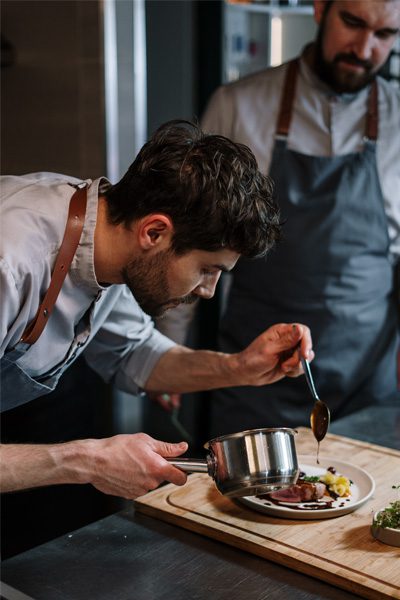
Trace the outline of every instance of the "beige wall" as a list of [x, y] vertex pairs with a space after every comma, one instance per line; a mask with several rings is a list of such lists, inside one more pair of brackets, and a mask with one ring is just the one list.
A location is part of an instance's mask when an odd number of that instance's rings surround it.
[[105, 174], [104, 96], [101, 3], [96, 0], [27, 0], [1, 0], [2, 34], [14, 47], [15, 59], [12, 65], [1, 68], [1, 173], [6, 174], [18, 174], [36, 171], [53, 171], [83, 177], [95, 177]]

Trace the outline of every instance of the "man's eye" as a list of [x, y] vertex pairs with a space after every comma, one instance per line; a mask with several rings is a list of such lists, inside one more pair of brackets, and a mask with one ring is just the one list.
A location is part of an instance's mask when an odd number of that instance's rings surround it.
[[358, 20], [356, 20], [351, 17], [347, 16], [343, 16], [342, 18], [345, 25], [351, 28], [357, 28], [362, 26], [362, 22], [361, 24]]
[[384, 30], [380, 30], [375, 32], [375, 36], [379, 39], [384, 40], [388, 40], [394, 36], [395, 35], [392, 31]]
[[214, 274], [214, 271], [207, 269], [203, 268], [205, 269], [202, 269], [202, 273], [203, 275], [210, 276]]

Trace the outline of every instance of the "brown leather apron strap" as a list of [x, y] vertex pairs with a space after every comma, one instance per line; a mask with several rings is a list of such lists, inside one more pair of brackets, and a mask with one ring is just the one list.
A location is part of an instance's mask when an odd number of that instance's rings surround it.
[[69, 269], [79, 243], [84, 223], [86, 210], [87, 194], [87, 185], [83, 188], [80, 188], [75, 191], [70, 201], [68, 217], [63, 239], [56, 261], [53, 271], [49, 287], [35, 317], [27, 327], [23, 333], [21, 341], [27, 344], [34, 344], [38, 339], [47, 323]]
[[276, 135], [288, 136], [291, 121], [293, 101], [294, 101], [298, 66], [298, 59], [294, 59], [288, 63], [281, 99], [279, 118], [278, 116]]
[[[292, 110], [295, 94], [297, 75], [299, 64], [299, 59], [297, 58], [288, 63], [281, 101], [281, 106], [278, 118], [277, 125], [276, 135], [287, 136], [289, 132], [292, 114]], [[366, 138], [372, 141], [376, 141], [378, 137], [378, 87], [376, 78], [372, 83], [368, 100], [365, 134]]]
[[376, 141], [378, 137], [378, 87], [376, 78], [372, 83], [368, 100], [367, 114], [366, 123], [366, 130], [365, 132], [366, 138], [372, 141]]

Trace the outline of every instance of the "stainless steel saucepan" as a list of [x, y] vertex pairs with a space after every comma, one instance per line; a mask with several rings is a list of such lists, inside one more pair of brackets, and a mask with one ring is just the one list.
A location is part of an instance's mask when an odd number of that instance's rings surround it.
[[188, 473], [201, 472], [208, 473], [214, 480], [219, 491], [227, 497], [237, 497], [262, 494], [292, 485], [297, 481], [299, 470], [294, 440], [295, 430], [287, 428], [261, 428], [227, 435], [216, 438], [206, 443], [204, 447], [208, 450], [207, 458], [194, 460], [189, 458], [167, 459], [176, 467]]

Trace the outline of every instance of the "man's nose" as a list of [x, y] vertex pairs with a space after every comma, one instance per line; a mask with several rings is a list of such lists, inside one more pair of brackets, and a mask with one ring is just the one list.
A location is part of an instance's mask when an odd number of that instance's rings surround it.
[[212, 275], [208, 275], [204, 281], [196, 288], [195, 293], [199, 296], [205, 299], [209, 299], [213, 297], [215, 293], [216, 286], [220, 277], [221, 271]]
[[372, 32], [362, 30], [358, 34], [353, 46], [355, 53], [359, 59], [364, 60], [370, 60], [373, 50], [375, 41], [374, 36]]

